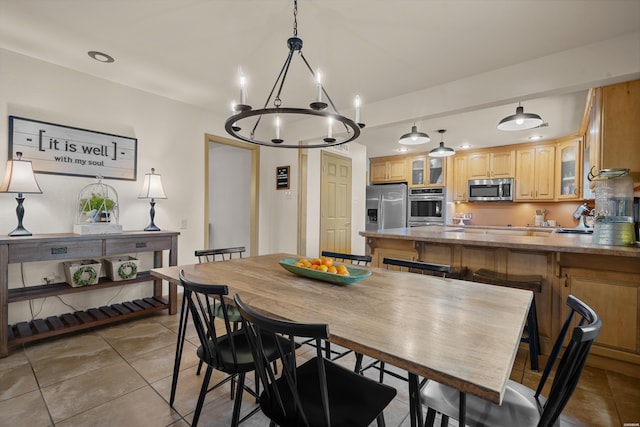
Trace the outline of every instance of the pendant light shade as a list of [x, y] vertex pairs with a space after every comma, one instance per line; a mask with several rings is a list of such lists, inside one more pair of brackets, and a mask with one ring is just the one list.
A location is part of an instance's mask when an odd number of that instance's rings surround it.
[[445, 129], [441, 129], [437, 131], [441, 134], [441, 140], [439, 146], [433, 149], [428, 153], [429, 157], [447, 157], [451, 156], [455, 154], [455, 150], [452, 148], [444, 146], [444, 142], [442, 141], [443, 135], [446, 131]]
[[417, 145], [426, 143], [430, 141], [430, 138], [428, 134], [421, 132], [417, 131], [417, 126], [413, 125], [410, 133], [407, 133], [401, 136], [398, 143], [405, 145]]
[[502, 119], [497, 126], [498, 129], [504, 131], [514, 131], [530, 129], [541, 125], [543, 122], [542, 118], [537, 114], [533, 113], [524, 113], [523, 107], [519, 104], [514, 115], [511, 115]]

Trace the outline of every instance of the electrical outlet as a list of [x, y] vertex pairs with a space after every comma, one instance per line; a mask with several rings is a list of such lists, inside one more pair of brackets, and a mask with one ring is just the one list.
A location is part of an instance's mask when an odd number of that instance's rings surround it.
[[187, 229], [188, 225], [188, 223], [187, 219], [182, 219], [181, 222], [180, 228], [183, 229]]

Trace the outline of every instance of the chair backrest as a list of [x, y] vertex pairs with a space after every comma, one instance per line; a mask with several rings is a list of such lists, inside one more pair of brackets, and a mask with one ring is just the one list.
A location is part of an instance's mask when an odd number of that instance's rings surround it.
[[574, 296], [570, 295], [566, 302], [570, 310], [552, 350], [535, 394], [537, 400], [554, 366], [568, 331], [573, 321], [574, 314], [579, 315], [579, 320], [573, 330], [567, 346], [560, 360], [545, 404], [540, 406], [544, 407], [538, 425], [541, 427], [552, 426], [560, 415], [562, 411], [572, 394], [578, 382], [586, 361], [589, 352], [594, 341], [598, 337], [602, 323], [595, 311]]
[[372, 257], [369, 255], [359, 255], [349, 254], [327, 251], [322, 251], [321, 254], [324, 257], [330, 257], [343, 262], [349, 261], [353, 264], [367, 266], [372, 261]]
[[241, 259], [243, 254], [247, 249], [243, 246], [240, 247], [220, 248], [216, 249], [212, 249], [196, 250], [195, 255], [198, 259], [199, 263], [210, 262], [216, 261], [216, 257], [219, 257], [219, 260], [232, 259], [234, 254], [238, 254]]
[[405, 267], [410, 272], [419, 272], [423, 274], [427, 273], [433, 275], [440, 275], [444, 277], [452, 271], [450, 266], [446, 265], [407, 260], [392, 258], [383, 258], [383, 262], [387, 267], [388, 270], [390, 266], [397, 266], [401, 272]]
[[[279, 410], [286, 415], [287, 420], [298, 420], [298, 425], [310, 425], [308, 418], [304, 411], [298, 391], [296, 370], [298, 359], [295, 355], [296, 337], [315, 340], [316, 356], [319, 376], [318, 381], [319, 387], [318, 394], [320, 398], [324, 415], [325, 425], [330, 425], [330, 418], [327, 381], [322, 351], [323, 347], [321, 341], [329, 338], [329, 329], [327, 324], [304, 324], [285, 321], [268, 317], [257, 312], [242, 301], [237, 293], [234, 297], [235, 303], [243, 318], [243, 329], [248, 335], [260, 380], [264, 386], [264, 393], [271, 405], [279, 405]], [[276, 387], [277, 377], [272, 365], [268, 362], [263, 346], [264, 336], [269, 336], [278, 343], [278, 355], [283, 363], [281, 375], [286, 379], [286, 387]], [[275, 340], [276, 336], [287, 339], [286, 349], [281, 345], [281, 341]]]
[[[187, 302], [187, 308], [192, 315], [193, 323], [208, 363], [217, 368], [222, 368], [222, 361], [219, 356], [218, 340], [219, 334], [216, 333], [216, 327], [215, 320], [220, 319], [224, 324], [227, 337], [233, 337], [232, 333], [231, 324], [224, 299], [224, 295], [228, 295], [228, 287], [225, 285], [196, 283], [186, 278], [183, 271], [180, 271], [179, 277], [184, 290], [184, 297]], [[228, 340], [234, 366], [238, 364], [238, 361], [233, 339]], [[223, 314], [220, 317], [216, 316], [216, 309]]]

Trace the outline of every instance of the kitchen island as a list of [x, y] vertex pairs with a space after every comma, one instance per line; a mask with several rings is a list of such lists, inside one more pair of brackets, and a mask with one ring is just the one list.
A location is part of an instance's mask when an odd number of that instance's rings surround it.
[[382, 266], [383, 257], [409, 259], [450, 265], [459, 278], [470, 280], [473, 272], [482, 268], [509, 274], [536, 274], [543, 277], [542, 292], [535, 294], [542, 353], [547, 354], [566, 314], [565, 301], [569, 294], [575, 295], [597, 311], [603, 322], [602, 332], [595, 344], [587, 363], [594, 366], [619, 372], [640, 378], [640, 247], [593, 245], [591, 235], [553, 233], [522, 230], [468, 228], [453, 226], [428, 226], [359, 232], [366, 238], [375, 266]]

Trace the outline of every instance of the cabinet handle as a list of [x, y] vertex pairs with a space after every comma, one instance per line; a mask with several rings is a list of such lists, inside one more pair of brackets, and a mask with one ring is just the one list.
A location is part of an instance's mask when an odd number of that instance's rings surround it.
[[135, 246], [137, 249], [141, 248], [145, 248], [147, 247], [147, 243], [145, 242], [136, 242]]
[[567, 288], [568, 286], [568, 276], [565, 272], [564, 279], [564, 287]]
[[51, 248], [51, 255], [67, 254], [67, 247], [54, 247], [56, 248]]

